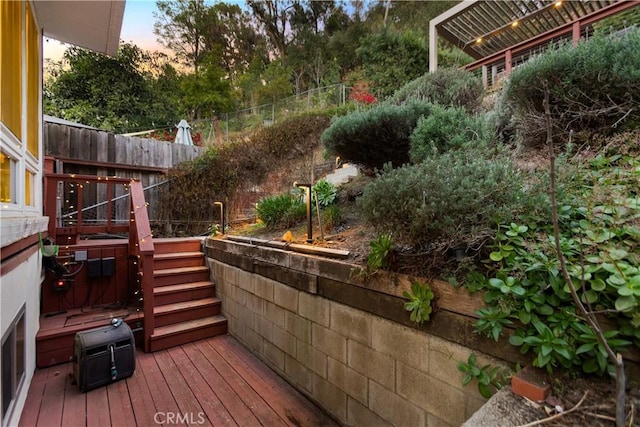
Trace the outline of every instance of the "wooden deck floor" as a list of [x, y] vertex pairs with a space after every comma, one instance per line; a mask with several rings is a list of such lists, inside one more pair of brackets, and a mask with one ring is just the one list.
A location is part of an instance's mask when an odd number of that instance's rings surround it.
[[337, 425], [336, 423], [249, 352], [232, 337], [226, 335], [199, 341], [153, 353], [136, 352], [136, 372], [129, 378], [83, 393], [72, 382], [72, 364], [68, 363], [36, 371], [32, 381], [19, 426], [111, 426], [200, 425], [276, 426], [280, 425], [303, 426]]

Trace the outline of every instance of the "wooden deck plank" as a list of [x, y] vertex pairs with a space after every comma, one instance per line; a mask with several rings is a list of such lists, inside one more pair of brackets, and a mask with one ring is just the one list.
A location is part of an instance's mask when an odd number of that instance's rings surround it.
[[193, 344], [188, 344], [181, 347], [175, 347], [168, 350], [169, 355], [171, 356], [177, 368], [180, 372], [185, 382], [190, 388], [195, 398], [199, 403], [204, 413], [210, 422], [216, 426], [238, 426], [232, 416], [220, 400], [212, 388], [210, 384], [206, 382], [199, 369], [191, 360], [185, 352], [184, 347], [193, 346]]
[[150, 362], [155, 363], [152, 354], [136, 352], [136, 369], [131, 377], [126, 379], [129, 391], [129, 396], [133, 410], [136, 422], [138, 426], [147, 426], [156, 425], [154, 417], [158, 410], [153, 400], [152, 396], [153, 392], [150, 388], [146, 379], [145, 373], [142, 366]]
[[66, 375], [70, 370], [71, 364], [61, 366], [53, 367], [49, 370], [47, 378], [47, 384], [42, 398], [42, 402], [40, 408], [40, 414], [38, 417], [37, 425], [42, 427], [57, 426], [62, 426], [62, 421], [64, 398], [64, 392], [66, 379]]
[[[132, 426], [175, 425], [182, 422], [199, 426], [203, 412], [207, 421], [216, 426], [276, 426], [280, 425], [313, 426], [336, 425], [319, 410], [231, 337], [220, 336], [152, 353], [136, 352], [136, 370], [132, 376], [112, 384], [82, 393], [69, 377], [74, 365], [70, 363], [37, 370], [31, 383], [19, 425], [27, 427], [54, 426]], [[169, 413], [173, 414], [173, 420], [166, 418]]]
[[[185, 418], [187, 423], [199, 421], [204, 417], [204, 413], [203, 409], [197, 400], [178, 369], [168, 351], [154, 353], [157, 364], [164, 375], [165, 380], [179, 408], [179, 413]], [[208, 426], [213, 424], [206, 418], [203, 423], [198, 423], [199, 425]]]
[[150, 391], [157, 412], [164, 412], [179, 413], [179, 408], [167, 384], [162, 372], [157, 363], [153, 353], [145, 353], [144, 356], [151, 356], [142, 358], [136, 368], [141, 370], [143, 373]]
[[87, 424], [89, 424], [93, 427], [102, 427], [111, 426], [110, 407], [106, 387], [100, 387], [86, 394], [86, 410]]
[[24, 406], [23, 412], [21, 415], [19, 423], [19, 427], [31, 427], [37, 424], [38, 417], [43, 399], [49, 372], [51, 368], [38, 370], [34, 373]]
[[190, 359], [199, 370], [204, 379], [211, 387], [222, 403], [232, 416], [235, 422], [241, 426], [261, 426], [260, 422], [245, 403], [240, 396], [237, 395], [227, 382], [213, 366], [197, 345], [199, 343], [192, 343], [182, 347]]
[[277, 413], [291, 425], [299, 426], [303, 425], [322, 426], [337, 425], [332, 421], [316, 406], [307, 399], [256, 357], [250, 353], [235, 340], [228, 336], [221, 336], [215, 348], [218, 353], [236, 370]]
[[86, 416], [87, 412], [86, 403], [86, 394], [81, 392], [70, 375], [71, 371], [69, 369], [65, 375], [64, 403], [63, 407], [62, 422], [62, 426], [87, 426], [87, 421]]
[[227, 381], [231, 387], [243, 400], [260, 421], [264, 425], [272, 426], [279, 425], [286, 425], [286, 423], [262, 398], [233, 368], [228, 362], [223, 359], [211, 344], [207, 340], [195, 343], [208, 357], [211, 363]]
[[[111, 416], [111, 425], [116, 426], [136, 426], [136, 420], [131, 401], [128, 386], [126, 381], [121, 380], [111, 384], [106, 387], [109, 405], [109, 409]], [[91, 422], [91, 427], [93, 427]]]

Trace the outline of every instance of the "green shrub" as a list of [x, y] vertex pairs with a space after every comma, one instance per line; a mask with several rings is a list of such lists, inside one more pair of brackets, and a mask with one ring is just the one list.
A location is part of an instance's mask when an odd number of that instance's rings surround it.
[[394, 232], [398, 239], [412, 246], [426, 246], [440, 239], [445, 239], [455, 245], [467, 243], [481, 236], [491, 236], [496, 223], [517, 214], [521, 184], [519, 175], [506, 155], [492, 152], [486, 148], [450, 151], [440, 156], [429, 158], [422, 163], [392, 170], [387, 167], [377, 178], [365, 188], [357, 203], [365, 220], [376, 229], [383, 232]]
[[481, 118], [470, 116], [463, 108], [445, 108], [434, 104], [429, 116], [420, 119], [410, 138], [411, 144], [409, 154], [411, 161], [415, 163], [421, 162], [432, 156], [454, 149], [458, 149], [482, 141], [484, 137], [483, 123]]
[[256, 206], [257, 216], [268, 228], [287, 227], [295, 224], [305, 218], [306, 214], [306, 206], [299, 197], [296, 197], [289, 194], [283, 194], [279, 195], [266, 197], [260, 200]]
[[228, 200], [231, 206], [238, 190], [262, 184], [270, 172], [281, 165], [283, 161], [299, 160], [301, 153], [311, 153], [320, 144], [320, 135], [329, 125], [332, 116], [337, 113], [336, 109], [319, 112], [310, 112], [286, 119], [218, 147], [207, 149], [203, 155], [191, 161], [183, 162], [168, 172], [169, 184], [160, 187], [160, 217], [166, 221], [190, 221], [196, 223], [210, 220], [212, 203], [217, 200]]
[[340, 223], [341, 219], [341, 214], [340, 210], [338, 206], [333, 204], [324, 208], [322, 212], [323, 222], [324, 227], [326, 231], [330, 231]]
[[519, 138], [531, 145], [545, 142], [544, 110], [543, 103], [545, 86], [549, 88], [551, 114], [555, 133], [559, 139], [565, 140], [569, 131], [611, 132], [636, 127], [640, 121], [640, 31], [633, 31], [620, 37], [606, 36], [594, 37], [575, 46], [567, 44], [537, 57], [513, 71], [505, 89], [505, 99], [513, 109]]
[[[549, 213], [523, 216], [526, 222], [502, 223], [491, 246], [484, 278], [480, 273], [470, 276], [466, 286], [471, 290], [484, 289], [483, 298], [488, 307], [478, 310], [476, 329], [497, 341], [508, 324], [515, 330], [508, 342], [534, 357], [533, 365], [552, 371], [559, 368], [601, 374], [613, 372], [613, 367], [592, 330], [577, 310], [559, 265]], [[589, 310], [609, 313], [604, 335], [615, 353], [631, 346], [640, 346], [640, 225], [640, 178], [637, 167], [640, 156], [623, 154], [605, 155], [600, 153], [587, 164], [574, 165], [572, 179], [578, 185], [568, 189], [568, 195], [559, 199], [558, 210], [560, 244], [568, 274], [575, 286], [579, 297]]]
[[386, 163], [390, 162], [397, 167], [409, 161], [410, 136], [414, 129], [419, 118], [429, 114], [432, 106], [424, 102], [411, 102], [400, 106], [383, 104], [366, 111], [356, 112], [337, 119], [322, 134], [321, 140], [330, 154], [340, 156], [343, 161], [350, 161], [371, 169], [380, 168]]
[[335, 185], [325, 179], [321, 179], [312, 187], [312, 191], [314, 195], [314, 199], [317, 198], [319, 206], [326, 207], [334, 203], [336, 199], [337, 195], [337, 189]]
[[395, 92], [386, 102], [399, 105], [412, 99], [416, 99], [444, 106], [462, 107], [470, 113], [479, 111], [484, 93], [484, 89], [481, 80], [469, 72], [453, 68], [440, 68], [435, 72], [426, 74], [408, 83]]
[[367, 264], [370, 271], [374, 272], [380, 269], [383, 269], [388, 267], [390, 263], [390, 259], [395, 251], [395, 243], [391, 234], [389, 233], [379, 235], [377, 239], [370, 242], [371, 249], [367, 259]]

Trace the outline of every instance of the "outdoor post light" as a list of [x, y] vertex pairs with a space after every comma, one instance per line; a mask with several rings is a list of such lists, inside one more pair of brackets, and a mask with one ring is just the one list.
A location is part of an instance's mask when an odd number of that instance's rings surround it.
[[312, 230], [311, 207], [311, 184], [301, 184], [297, 182], [294, 182], [293, 186], [300, 188], [305, 188], [306, 200], [307, 226], [307, 242], [310, 243], [313, 241]]
[[225, 227], [224, 210], [224, 206], [223, 202], [216, 201], [215, 203], [214, 201], [214, 205], [218, 205], [220, 206], [220, 210], [221, 232], [224, 236], [225, 232]]

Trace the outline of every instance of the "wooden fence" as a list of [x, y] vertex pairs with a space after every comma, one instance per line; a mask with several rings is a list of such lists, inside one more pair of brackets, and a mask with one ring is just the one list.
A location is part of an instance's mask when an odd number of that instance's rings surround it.
[[[184, 160], [191, 160], [201, 155], [205, 148], [135, 137], [127, 137], [93, 129], [76, 127], [60, 124], [44, 122], [44, 146], [45, 156], [54, 158], [54, 172], [62, 174], [94, 175], [138, 179], [145, 190], [145, 199], [148, 204], [149, 217], [151, 221], [159, 220], [159, 188], [166, 179], [166, 171]], [[85, 207], [106, 201], [97, 189], [93, 194], [84, 193]], [[128, 203], [120, 203], [123, 209], [127, 209]]]

